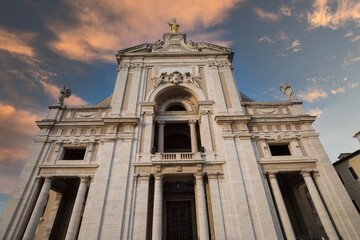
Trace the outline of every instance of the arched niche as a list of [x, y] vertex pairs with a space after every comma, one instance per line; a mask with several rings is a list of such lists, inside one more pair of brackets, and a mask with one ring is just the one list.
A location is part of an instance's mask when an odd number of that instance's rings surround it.
[[196, 112], [198, 108], [198, 100], [196, 96], [190, 89], [179, 86], [172, 86], [166, 88], [162, 91], [157, 94], [154, 100], [157, 113], [158, 112], [162, 112], [173, 111], [170, 109], [179, 109], [174, 111], [179, 111]]
[[205, 101], [208, 99], [206, 95], [202, 89], [195, 86], [195, 85], [187, 83], [180, 83], [175, 85], [171, 83], [165, 83], [156, 88], [151, 90], [146, 99], [147, 102], [154, 102], [159, 97], [157, 96], [161, 94], [169, 89], [178, 88], [191, 93], [197, 100], [198, 101]]

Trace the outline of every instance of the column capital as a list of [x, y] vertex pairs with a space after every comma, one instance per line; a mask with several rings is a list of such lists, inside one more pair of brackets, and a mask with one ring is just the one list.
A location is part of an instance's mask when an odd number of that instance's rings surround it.
[[89, 182], [87, 181], [91, 178], [88, 176], [80, 176], [80, 181], [83, 182]]
[[318, 170], [314, 170], [316, 171], [313, 171], [313, 176], [316, 178], [320, 176], [320, 172]]
[[221, 173], [207, 173], [208, 180], [209, 179], [217, 179], [219, 174]]
[[204, 173], [202, 172], [196, 172], [198, 173], [194, 173], [194, 176], [196, 180], [203, 179]]
[[267, 171], [267, 173], [270, 179], [271, 178], [276, 178], [276, 173], [277, 175], [278, 171]]
[[155, 174], [154, 176], [155, 180], [162, 180], [164, 176], [164, 174]]
[[197, 122], [198, 121], [193, 119], [188, 121], [189, 125], [195, 125]]
[[165, 121], [163, 120], [159, 120], [156, 122], [160, 125], [165, 125]]
[[52, 176], [45, 176], [44, 179], [45, 182], [51, 182], [52, 181], [54, 177]]
[[299, 173], [304, 177], [310, 177], [310, 175], [311, 171], [307, 170], [303, 170]]

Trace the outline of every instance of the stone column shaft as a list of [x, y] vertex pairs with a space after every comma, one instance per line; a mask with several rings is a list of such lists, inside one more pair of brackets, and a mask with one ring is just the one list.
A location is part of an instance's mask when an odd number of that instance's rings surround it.
[[212, 214], [213, 218], [214, 229], [215, 239], [226, 239], [225, 230], [224, 214], [223, 211], [221, 203], [221, 196], [219, 183], [218, 176], [216, 175], [208, 175], [210, 193]]
[[143, 147], [142, 151], [145, 153], [150, 153], [153, 146], [153, 127], [154, 129], [153, 120], [153, 114], [152, 112], [148, 112], [144, 114], [143, 127], [144, 125], [143, 130], [144, 132], [142, 136], [144, 137], [143, 143]]
[[310, 174], [310, 172], [305, 171], [301, 172], [301, 173], [304, 179], [306, 185], [310, 194], [310, 195], [315, 207], [325, 231], [329, 238], [331, 240], [339, 239], [334, 227], [328, 214], [323, 203], [316, 187]]
[[197, 192], [196, 190], [197, 197], [197, 201], [198, 219], [199, 221], [197, 225], [198, 229], [199, 237], [200, 240], [210, 239], [209, 234], [208, 220], [206, 204], [205, 191], [203, 180], [203, 176], [201, 175], [195, 175]]
[[30, 240], [32, 239], [34, 235], [44, 208], [47, 198], [51, 186], [52, 180], [52, 178], [46, 177], [43, 185], [38, 198], [32, 214], [29, 222], [24, 235], [23, 238], [25, 240]]
[[88, 177], [84, 178], [83, 176], [80, 181], [80, 183], [76, 197], [76, 198], [73, 209], [68, 228], [65, 240], [75, 240], [76, 238], [80, 222], [81, 216], [81, 212], [85, 197], [87, 184], [88, 181]]
[[222, 86], [221, 81], [219, 76], [219, 72], [216, 63], [213, 63], [209, 64], [209, 70], [213, 85], [213, 89], [215, 89], [216, 104], [216, 108], [218, 113], [224, 114], [228, 113], [227, 106], [226, 107], [225, 97], [222, 90]]
[[149, 179], [150, 175], [144, 174], [145, 175], [137, 176], [135, 177], [137, 182], [136, 187], [136, 194], [134, 220], [133, 230], [134, 229], [133, 235], [133, 239], [136, 240], [141, 240], [146, 239], [147, 220], [148, 208], [148, 203], [149, 183]]
[[163, 198], [163, 184], [162, 180], [163, 176], [162, 175], [159, 175], [155, 176], [154, 197], [153, 221], [152, 232], [152, 240], [161, 240], [162, 238], [162, 218]]
[[191, 151], [194, 152], [198, 152], [197, 140], [196, 131], [195, 125], [196, 127], [196, 121], [194, 120], [190, 120], [189, 123], [190, 128], [191, 142]]
[[163, 121], [158, 121], [158, 128], [159, 126], [158, 135], [158, 152], [164, 152], [164, 128], [165, 122]]
[[129, 67], [128, 63], [121, 66], [119, 66], [118, 73], [114, 89], [114, 94], [112, 98], [111, 107], [112, 105], [112, 110], [110, 113], [111, 116], [120, 116], [120, 113], [123, 101], [124, 93], [127, 80], [128, 73]]
[[296, 239], [287, 210], [280, 190], [276, 177], [275, 173], [269, 173], [269, 178], [272, 190], [273, 190], [274, 197], [275, 199], [276, 205], [278, 209], [280, 217], [285, 233], [287, 239], [291, 240], [295, 240]]
[[210, 113], [206, 111], [202, 112], [200, 112], [201, 122], [201, 133], [200, 135], [201, 139], [201, 143], [205, 148], [205, 152], [213, 152], [213, 146], [211, 132], [209, 121], [209, 115]]
[[25, 214], [16, 236], [15, 239], [16, 240], [21, 240], [27, 225], [31, 216], [31, 214], [33, 210], [39, 195], [41, 188], [40, 177], [37, 177], [36, 179], [35, 186], [36, 184], [35, 189]]

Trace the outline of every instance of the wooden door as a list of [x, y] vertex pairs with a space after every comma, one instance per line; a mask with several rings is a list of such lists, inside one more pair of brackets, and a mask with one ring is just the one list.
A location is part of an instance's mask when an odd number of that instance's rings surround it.
[[166, 240], [192, 240], [193, 238], [192, 226], [191, 205], [191, 201], [167, 201], [166, 204]]

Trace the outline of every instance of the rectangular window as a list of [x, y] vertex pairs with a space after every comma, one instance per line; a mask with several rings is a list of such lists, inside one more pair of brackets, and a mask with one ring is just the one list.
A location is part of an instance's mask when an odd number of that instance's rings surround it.
[[287, 156], [291, 155], [291, 153], [289, 149], [288, 144], [269, 144], [270, 151], [272, 156]]
[[87, 148], [64, 148], [64, 155], [62, 160], [83, 160], [85, 155], [86, 149]]
[[352, 167], [348, 168], [348, 169], [353, 178], [356, 180], [358, 179], [358, 177], [356, 173]]

